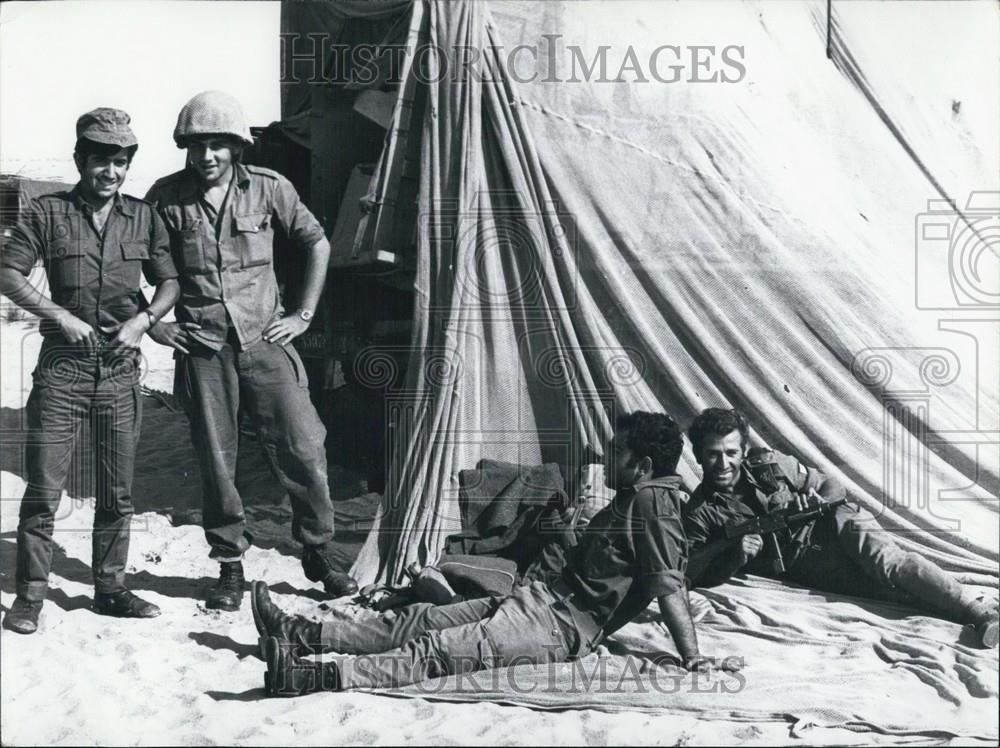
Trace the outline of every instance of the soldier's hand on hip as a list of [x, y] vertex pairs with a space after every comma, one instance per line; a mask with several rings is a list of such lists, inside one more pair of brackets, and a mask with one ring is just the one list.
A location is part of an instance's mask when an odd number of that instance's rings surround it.
[[270, 343], [275, 343], [280, 345], [284, 345], [305, 332], [311, 323], [302, 319], [297, 315], [288, 315], [271, 324], [263, 333], [264, 340]]
[[80, 345], [88, 349], [94, 349], [97, 344], [97, 337], [94, 328], [89, 324], [67, 312], [56, 319], [61, 334], [68, 343], [75, 345]]
[[162, 345], [173, 348], [187, 355], [194, 339], [189, 335], [190, 331], [200, 330], [201, 326], [193, 322], [175, 323], [161, 321], [149, 329], [148, 334], [154, 341]]
[[743, 537], [741, 542], [740, 549], [741, 553], [744, 558], [744, 563], [748, 562], [758, 554], [762, 548], [763, 544], [762, 536], [757, 534], [750, 534]]

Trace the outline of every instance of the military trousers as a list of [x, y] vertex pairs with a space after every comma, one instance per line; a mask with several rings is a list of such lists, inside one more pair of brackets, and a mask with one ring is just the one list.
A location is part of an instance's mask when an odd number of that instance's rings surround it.
[[545, 583], [535, 582], [515, 588], [510, 596], [477, 599], [443, 606], [418, 604], [375, 616], [326, 621], [322, 627], [322, 643], [325, 649], [352, 655], [338, 660], [343, 688], [374, 688], [398, 686], [446, 675], [475, 672], [483, 669], [562, 662], [588, 653], [590, 636], [576, 630], [573, 617], [560, 604], [559, 596]]
[[869, 512], [856, 512], [841, 506], [817, 525], [812, 536], [813, 544], [807, 547], [787, 572], [787, 577], [806, 586], [831, 592], [906, 603], [923, 607], [956, 621], [965, 623], [970, 613], [970, 600], [965, 596], [961, 585], [932, 561], [915, 552], [905, 550], [895, 543], [891, 532], [881, 527]]
[[244, 408], [253, 422], [269, 466], [290, 497], [293, 512], [292, 537], [307, 546], [321, 546], [334, 540], [334, 512], [329, 492], [325, 446], [326, 430], [311, 401], [304, 366], [295, 348], [262, 341], [243, 349], [232, 335], [219, 351], [195, 344], [188, 355], [177, 354], [174, 393], [189, 417], [191, 438], [199, 461], [203, 491], [203, 524], [212, 559], [238, 560], [249, 546], [243, 502], [235, 483], [239, 436], [239, 413]]
[[[85, 426], [90, 429], [95, 477], [95, 508], [92, 530], [92, 568], [95, 591], [108, 594], [123, 589], [129, 544], [130, 523], [133, 511], [131, 490], [136, 449], [141, 425], [140, 355], [137, 350], [101, 348], [89, 353], [54, 336], [43, 341], [26, 409], [28, 437], [24, 452], [27, 484], [20, 506], [17, 536], [16, 594], [36, 602], [45, 599], [52, 559], [55, 520], [81, 430]], [[66, 529], [80, 529], [73, 525], [73, 505], [69, 504], [61, 521]], [[83, 470], [91, 465], [78, 465]]]

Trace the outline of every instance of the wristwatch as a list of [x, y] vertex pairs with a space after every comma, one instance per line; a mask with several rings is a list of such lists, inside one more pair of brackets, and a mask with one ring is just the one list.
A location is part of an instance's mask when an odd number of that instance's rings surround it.
[[306, 309], [301, 309], [297, 311], [297, 316], [304, 321], [309, 322], [313, 319], [314, 315], [313, 311]]
[[155, 315], [148, 309], [143, 310], [147, 317], [149, 321], [149, 328], [154, 327], [158, 320]]

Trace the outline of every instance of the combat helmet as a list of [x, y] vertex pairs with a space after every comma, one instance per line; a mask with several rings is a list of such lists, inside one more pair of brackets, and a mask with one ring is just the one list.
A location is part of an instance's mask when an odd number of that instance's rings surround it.
[[198, 136], [221, 135], [231, 136], [247, 145], [253, 145], [253, 140], [241, 106], [233, 96], [221, 91], [205, 91], [196, 95], [188, 101], [180, 111], [173, 135], [175, 142], [179, 148], [188, 147], [191, 139]]

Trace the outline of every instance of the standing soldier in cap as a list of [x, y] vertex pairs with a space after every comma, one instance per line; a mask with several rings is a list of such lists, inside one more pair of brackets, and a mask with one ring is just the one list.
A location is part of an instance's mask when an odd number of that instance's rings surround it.
[[[324, 284], [330, 249], [320, 224], [300, 201], [291, 183], [275, 171], [239, 163], [242, 149], [253, 142], [238, 101], [223, 92], [209, 91], [194, 96], [180, 111], [173, 137], [179, 148], [187, 148], [187, 168], [156, 182], [146, 198], [156, 204], [170, 234], [173, 255], [181, 272], [181, 298], [174, 323], [158, 325], [151, 337], [176, 349], [175, 392], [186, 407], [201, 468], [204, 496], [203, 522], [211, 557], [221, 563], [219, 583], [208, 592], [207, 607], [232, 611], [241, 607], [245, 583], [242, 558], [249, 545], [242, 500], [235, 483], [241, 405], [253, 419], [270, 466], [291, 497], [293, 513], [292, 535], [304, 545], [302, 565], [308, 579], [322, 583], [331, 597], [355, 593], [357, 584], [333, 564], [334, 512], [329, 493], [325, 447], [325, 429], [311, 401], [304, 366], [290, 342], [308, 329]], [[306, 257], [304, 282], [295, 312], [284, 313], [273, 266], [274, 230], [282, 231]]]
[[[108, 616], [148, 618], [159, 615], [160, 609], [125, 589], [124, 582], [132, 512], [131, 485], [141, 414], [139, 343], [144, 333], [177, 302], [179, 289], [165, 226], [148, 203], [119, 193], [138, 145], [127, 114], [119, 109], [99, 108], [78, 118], [74, 159], [81, 179], [72, 190], [42, 196], [33, 202], [5, 247], [0, 266], [0, 292], [41, 318], [43, 341], [26, 410], [30, 432], [26, 448], [27, 487], [21, 503], [17, 537], [16, 600], [3, 621], [6, 628], [24, 634], [34, 633], [46, 593], [52, 554], [54, 517], [66, 479], [75, 442], [84, 420], [91, 426], [98, 470], [93, 536], [94, 611]], [[46, 298], [26, 278], [38, 259], [44, 264], [52, 299]], [[140, 312], [140, 270], [156, 289], [152, 302]]]

